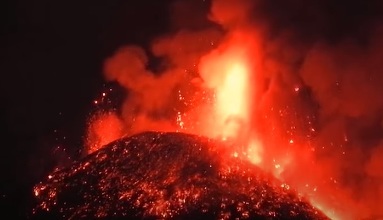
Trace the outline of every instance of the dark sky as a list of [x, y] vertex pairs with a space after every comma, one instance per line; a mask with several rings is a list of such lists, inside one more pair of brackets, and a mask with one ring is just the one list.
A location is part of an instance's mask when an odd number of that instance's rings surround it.
[[[1, 2], [1, 14], [0, 69], [1, 75], [0, 86], [1, 108], [0, 121], [2, 142], [1, 147], [0, 195], [2, 203], [2, 210], [8, 210], [14, 213], [23, 212], [33, 184], [40, 179], [65, 156], [75, 156], [81, 145], [86, 119], [92, 109], [92, 100], [99, 95], [104, 87], [102, 72], [103, 60], [121, 45], [128, 43], [144, 43], [149, 41], [150, 37], [164, 30], [169, 19], [167, 1], [153, 1], [149, 0], [131, 1], [122, 0], [106, 1], [60, 1], [40, 0], [34, 1], [16, 0]], [[58, 144], [68, 149], [67, 155], [52, 152]]]
[[[154, 36], [171, 30], [170, 23], [169, 3], [176, 0], [119, 0], [107, 1], [95, 0], [89, 1], [10, 0], [1, 2], [0, 55], [0, 71], [1, 75], [0, 86], [0, 121], [2, 142], [1, 146], [0, 173], [0, 189], [1, 207], [14, 213], [24, 213], [33, 184], [37, 182], [53, 167], [62, 162], [62, 157], [70, 156], [75, 157], [82, 144], [82, 136], [84, 132], [86, 119], [94, 108], [91, 101], [105, 88], [102, 73], [102, 62], [121, 45], [133, 43], [143, 45], [148, 44]], [[274, 0], [264, 5], [265, 10], [275, 27], [308, 27], [302, 29], [302, 34], [316, 38], [318, 33], [327, 34], [332, 40], [346, 32], [363, 35], [364, 21], [377, 13], [369, 3], [378, 1], [321, 1], [309, 1], [285, 1], [299, 3], [300, 8]], [[319, 21], [314, 15], [319, 7], [320, 13], [327, 12], [329, 16], [322, 16], [335, 22]], [[52, 152], [58, 145], [64, 146], [68, 152]], [[180, 23], [188, 23], [188, 19], [186, 15]], [[173, 22], [176, 28], [179, 23]], [[6, 213], [1, 211], [0, 217]]]

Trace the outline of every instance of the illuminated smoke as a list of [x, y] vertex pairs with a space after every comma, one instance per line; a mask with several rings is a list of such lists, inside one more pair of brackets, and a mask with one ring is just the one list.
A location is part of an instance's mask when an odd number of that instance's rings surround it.
[[124, 134], [123, 129], [124, 131], [124, 125], [117, 115], [112, 112], [99, 112], [92, 116], [89, 122], [89, 126], [87, 130], [85, 147], [87, 147], [86, 152], [87, 154], [92, 153], [100, 148], [105, 145], [111, 142], [120, 138]]
[[232, 137], [236, 137], [239, 131], [244, 124], [248, 123], [249, 117], [249, 83], [251, 71], [248, 64], [247, 65], [246, 53], [244, 53], [244, 45], [236, 46], [230, 45], [230, 48], [219, 48], [201, 59], [199, 71], [205, 86], [214, 90], [215, 92], [215, 96], [214, 111], [210, 113], [211, 117], [215, 117], [214, 124], [209, 126], [216, 126], [217, 135], [221, 134], [223, 138]]
[[[383, 147], [383, 61], [383, 32], [375, 27], [375, 19], [356, 12], [381, 6], [349, 3], [348, 7], [338, 6], [330, 1], [317, 2], [292, 0], [284, 1], [212, 0], [209, 19], [217, 24], [194, 28], [183, 27], [181, 20], [177, 20], [177, 32], [154, 39], [150, 51], [154, 55], [165, 59], [163, 71], [155, 72], [149, 68], [149, 57], [143, 48], [130, 45], [121, 48], [105, 62], [105, 76], [108, 81], [116, 81], [127, 90], [127, 97], [121, 108], [121, 113], [118, 117], [124, 128], [121, 136], [148, 130], [189, 132], [212, 137], [239, 133], [246, 135], [247, 155], [250, 160], [272, 173], [304, 194], [331, 217], [347, 219], [376, 218], [383, 215]], [[346, 11], [353, 6], [358, 20], [345, 19], [335, 13]], [[182, 3], [191, 5], [190, 1], [179, 1], [177, 8], [182, 8]]]

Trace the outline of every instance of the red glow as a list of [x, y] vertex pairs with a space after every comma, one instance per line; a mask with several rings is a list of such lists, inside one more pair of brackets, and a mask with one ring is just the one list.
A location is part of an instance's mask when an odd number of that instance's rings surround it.
[[214, 51], [201, 59], [200, 68], [200, 72], [206, 86], [214, 90], [215, 92], [215, 101], [213, 110], [208, 117], [215, 117], [214, 124], [209, 125], [218, 133], [213, 135], [220, 136], [225, 139], [228, 138], [232, 138], [236, 139], [243, 130], [245, 126], [249, 124], [249, 114], [250, 108], [249, 91], [249, 87], [251, 68], [248, 64], [244, 52], [244, 45], [242, 46], [232, 46], [218, 51]]
[[88, 154], [92, 153], [107, 144], [122, 137], [123, 133], [123, 125], [121, 121], [115, 113], [109, 112], [104, 113], [99, 113], [92, 117], [90, 121], [87, 133], [86, 146], [87, 147], [86, 152]]
[[[146, 68], [148, 60], [144, 50], [135, 46], [121, 49], [105, 63], [106, 79], [115, 80], [127, 90], [131, 96], [122, 104], [121, 115], [107, 114], [96, 116], [89, 126], [88, 147], [90, 153], [108, 143], [123, 136], [149, 130], [186, 132], [235, 142], [240, 148], [230, 150], [230, 156], [248, 158], [251, 162], [272, 173], [285, 183], [284, 187], [292, 187], [308, 198], [333, 219], [353, 219], [369, 216], [373, 210], [378, 214], [383, 213], [381, 204], [383, 196], [382, 184], [377, 183], [382, 177], [381, 147], [376, 147], [369, 158], [358, 158], [364, 152], [352, 151], [351, 139], [343, 130], [345, 125], [344, 118], [361, 116], [366, 112], [381, 111], [381, 100], [373, 94], [381, 92], [381, 83], [375, 90], [358, 81], [371, 81], [352, 71], [354, 66], [350, 65], [347, 77], [336, 75], [344, 70], [333, 61], [337, 59], [345, 63], [356, 63], [360, 62], [348, 62], [347, 56], [335, 49], [321, 48], [308, 52], [302, 59], [297, 59], [301, 51], [290, 47], [287, 42], [290, 38], [283, 36], [271, 39], [263, 33], [264, 25], [258, 25], [256, 29], [246, 22], [248, 9], [252, 1], [213, 0], [211, 18], [225, 29], [226, 35], [219, 37], [216, 31], [210, 30], [192, 33], [181, 31], [174, 36], [161, 38], [152, 45], [154, 55], [168, 57], [172, 66], [158, 76]], [[323, 106], [319, 113], [303, 104], [299, 97], [307, 87], [311, 88], [315, 97], [310, 97]], [[374, 184], [363, 182], [347, 187], [347, 180], [341, 170], [349, 170], [353, 173], [367, 175]], [[342, 87], [337, 80], [342, 77], [351, 82]], [[354, 168], [348, 167], [353, 159], [363, 164]], [[325, 121], [318, 125], [315, 124], [321, 116], [332, 122]], [[305, 63], [301, 69], [294, 69], [303, 59]], [[366, 58], [360, 58], [362, 64], [371, 62]], [[376, 186], [377, 190], [370, 191], [371, 186]], [[332, 116], [341, 118], [333, 121]], [[375, 106], [371, 111], [367, 106]], [[361, 95], [367, 93], [367, 98]]]

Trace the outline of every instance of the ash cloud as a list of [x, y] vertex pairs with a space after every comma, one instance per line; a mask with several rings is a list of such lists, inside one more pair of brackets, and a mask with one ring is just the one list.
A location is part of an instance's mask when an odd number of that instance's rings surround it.
[[[150, 70], [148, 52], [138, 46], [132, 45], [121, 48], [105, 62], [105, 75], [107, 80], [119, 82], [127, 90], [128, 96], [122, 107], [121, 117], [129, 134], [145, 130], [176, 130], [177, 126], [174, 120], [178, 111], [191, 109], [177, 101], [177, 91], [198, 91], [198, 85], [189, 82], [199, 78], [198, 65], [201, 57], [239, 37], [249, 45], [250, 54], [253, 60], [253, 81], [254, 92], [251, 102], [255, 102], [252, 112], [253, 131], [259, 134], [266, 149], [264, 157], [269, 161], [280, 160], [285, 164], [285, 169], [279, 173], [280, 177], [299, 189], [310, 188], [306, 193], [327, 206], [323, 208], [344, 218], [357, 219], [383, 216], [383, 116], [383, 30], [380, 26], [382, 6], [378, 1], [313, 1], [291, 0], [286, 1], [270, 0], [214, 0], [208, 3], [191, 3], [194, 1], [177, 1], [173, 7], [173, 33], [153, 39], [149, 53], [165, 60], [163, 70], [159, 73]], [[195, 94], [191, 92], [186, 98], [190, 98]], [[210, 12], [201, 19], [210, 7]], [[182, 10], [192, 17], [185, 15]]]
[[[266, 83], [254, 114], [261, 112], [271, 117], [257, 119], [258, 129], [275, 137], [284, 137], [286, 142], [292, 137], [300, 147], [287, 146], [284, 150], [268, 146], [279, 142], [266, 140], [265, 142], [272, 158], [278, 158], [275, 154], [296, 152], [297, 161], [293, 164], [286, 163], [286, 170], [280, 175], [288, 181], [293, 182], [298, 186], [305, 181], [310, 185], [315, 185], [314, 190], [321, 194], [333, 195], [333, 198], [321, 203], [328, 204], [324, 209], [334, 209], [334, 217], [355, 219], [368, 218], [377, 218], [383, 215], [383, 196], [382, 191], [383, 181], [381, 173], [383, 169], [382, 150], [383, 130], [382, 126], [383, 100], [383, 66], [381, 61], [383, 50], [381, 19], [382, 4], [376, 1], [294, 1], [254, 1], [251, 16], [243, 20], [243, 12], [237, 16], [245, 30], [260, 30], [263, 54], [259, 61], [262, 78]], [[235, 5], [243, 3], [244, 8], [248, 9], [248, 1], [236, 1]], [[230, 1], [215, 1], [221, 4], [231, 4]], [[310, 145], [313, 150], [306, 151], [304, 145]]]
[[383, 199], [382, 189], [383, 183], [382, 175], [377, 174], [383, 169], [383, 163], [376, 160], [381, 155], [383, 135], [382, 123], [383, 97], [382, 85], [383, 81], [383, 66], [381, 60], [383, 49], [382, 33], [378, 30], [373, 33], [366, 43], [362, 45], [354, 39], [347, 39], [335, 45], [331, 45], [321, 42], [314, 44], [307, 54], [300, 70], [300, 74], [306, 86], [310, 88], [313, 93], [313, 98], [319, 106], [318, 113], [318, 135], [315, 140], [317, 146], [325, 146], [321, 153], [323, 158], [330, 159], [332, 165], [330, 173], [334, 173], [338, 176], [342, 188], [351, 190], [351, 200], [357, 204], [363, 217], [370, 215], [383, 215], [383, 210], [381, 206]]
[[[149, 50], [137, 45], [127, 45], [117, 50], [114, 55], [106, 60], [104, 66], [105, 78], [109, 81], [116, 81], [126, 89], [127, 97], [121, 108], [121, 118], [126, 126], [124, 129], [128, 135], [148, 130], [163, 131], [174, 131], [180, 129], [176, 119], [178, 114], [189, 109], [188, 105], [192, 105], [183, 100], [191, 100], [199, 86], [200, 82], [197, 69], [200, 57], [208, 52], [218, 43], [222, 35], [222, 31], [211, 23], [206, 17], [196, 13], [191, 17], [184, 17], [191, 14], [190, 8], [201, 8], [203, 5], [194, 4], [193, 1], [177, 1], [171, 6], [172, 16], [174, 21], [172, 25], [173, 29], [172, 33], [153, 38]], [[154, 71], [149, 65], [151, 61], [149, 57], [154, 57], [161, 60], [159, 71]]]

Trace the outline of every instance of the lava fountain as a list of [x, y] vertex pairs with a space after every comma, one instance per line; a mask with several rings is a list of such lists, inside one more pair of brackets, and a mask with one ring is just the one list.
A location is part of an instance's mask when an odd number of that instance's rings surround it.
[[[238, 218], [243, 219], [265, 218], [280, 219], [327, 219], [319, 210], [315, 208], [287, 184], [276, 179], [262, 171], [250, 162], [261, 163], [260, 146], [255, 138], [251, 137], [250, 116], [251, 101], [250, 97], [251, 91], [250, 84], [253, 68], [250, 64], [245, 45], [232, 43], [227, 46], [221, 47], [202, 57], [199, 66], [199, 70], [202, 81], [202, 89], [212, 90], [210, 110], [209, 114], [202, 115], [198, 112], [194, 112], [205, 127], [199, 130], [199, 136], [188, 135], [184, 133], [141, 133], [128, 137], [121, 138], [124, 128], [116, 115], [109, 112], [97, 115], [91, 123], [89, 133], [93, 135], [88, 141], [97, 140], [91, 147], [88, 156], [66, 169], [50, 174], [48, 180], [35, 187], [35, 194], [39, 202], [34, 212], [34, 217], [88, 218], [124, 217], [128, 218], [147, 219], [191, 218], [226, 219]], [[187, 120], [188, 114], [184, 114], [184, 131], [188, 133]], [[97, 145], [103, 147], [95, 151]], [[109, 144], [105, 143], [119, 139]]]
[[[212, 132], [205, 135], [193, 135], [177, 132], [153, 132], [141, 133], [128, 137], [124, 137], [105, 145], [99, 150], [92, 152], [80, 161], [65, 169], [57, 171], [48, 176], [48, 180], [36, 185], [34, 192], [38, 202], [33, 217], [38, 218], [66, 218], [70, 219], [87, 218], [167, 219], [285, 219], [328, 219], [321, 211], [314, 207], [303, 197], [291, 188], [287, 183], [280, 181], [253, 164], [261, 161], [259, 145], [249, 134], [250, 106], [250, 77], [251, 69], [242, 50], [237, 47], [231, 47], [222, 51], [214, 51], [201, 59], [200, 69], [205, 88], [213, 90], [212, 112], [202, 117], [214, 117], [214, 123], [209, 125]], [[105, 139], [95, 138], [98, 142], [110, 141], [111, 137], [122, 130], [114, 114], [108, 113], [97, 117], [91, 127], [95, 136], [100, 137], [105, 132]]]
[[[352, 86], [342, 87], [336, 74], [344, 70], [330, 61], [338, 59], [342, 65], [348, 63], [364, 64], [371, 61], [350, 62], [339, 52], [321, 47], [313, 52], [309, 52], [310, 45], [296, 43], [293, 33], [287, 32], [282, 37], [276, 36], [268, 24], [254, 21], [252, 11], [258, 1], [236, 0], [213, 0], [209, 19], [220, 27], [211, 27], [201, 30], [183, 30], [155, 39], [150, 46], [150, 56], [146, 50], [136, 45], [123, 46], [104, 62], [105, 79], [118, 83], [126, 92], [126, 98], [117, 110], [103, 109], [91, 117], [87, 134], [85, 156], [71, 166], [52, 173], [33, 189], [38, 203], [34, 212], [36, 217], [47, 216], [53, 218], [105, 218], [110, 217], [136, 219], [193, 219], [197, 218], [220, 219], [303, 219], [353, 219], [372, 214], [369, 204], [373, 204], [379, 215], [382, 210], [373, 202], [360, 205], [354, 197], [363, 197], [357, 188], [341, 188], [348, 182], [360, 182], [362, 186], [371, 186], [367, 181], [345, 177], [342, 172], [348, 168], [344, 158], [355, 159], [346, 151], [349, 140], [345, 132], [334, 140], [329, 137], [342, 131], [346, 119], [358, 117], [358, 108], [346, 101], [354, 99], [347, 97], [339, 101], [347, 89], [354, 90]], [[165, 59], [164, 69], [156, 73], [149, 65], [151, 55]], [[333, 121], [331, 111], [345, 116]], [[97, 105], [109, 95], [103, 92], [102, 99], [94, 101]], [[380, 181], [380, 172], [374, 174], [373, 181]], [[381, 164], [374, 158], [373, 170]], [[338, 102], [344, 103], [346, 110], [342, 110]], [[365, 78], [356, 75], [354, 81]], [[366, 100], [356, 95], [360, 103]], [[371, 94], [375, 91], [361, 87]], [[332, 99], [331, 91], [338, 95]], [[318, 110], [321, 103], [324, 113]], [[321, 117], [326, 121], [319, 124]]]
[[235, 47], [225, 48], [224, 52], [215, 51], [205, 57], [202, 58], [200, 65], [200, 72], [201, 76], [205, 81], [207, 87], [214, 89], [215, 99], [213, 116], [215, 114], [215, 125], [221, 128], [216, 130], [223, 139], [237, 139], [237, 141], [243, 141], [246, 135], [246, 128], [249, 124], [249, 113], [250, 109], [249, 86], [251, 70], [246, 61], [243, 48]]

